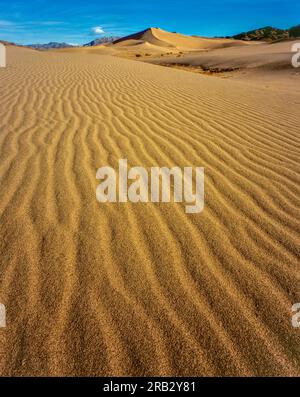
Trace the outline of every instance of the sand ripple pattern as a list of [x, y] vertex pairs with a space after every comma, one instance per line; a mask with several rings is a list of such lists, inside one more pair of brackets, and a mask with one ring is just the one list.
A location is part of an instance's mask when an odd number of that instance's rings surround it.
[[[2, 375], [167, 375], [171, 376], [198, 375], [300, 375], [300, 332], [291, 326], [291, 305], [300, 301], [299, 234], [300, 175], [299, 96], [260, 89], [238, 82], [203, 76], [107, 56], [60, 53], [43, 53], [11, 47], [8, 54], [9, 68], [0, 71], [0, 152], [1, 160], [0, 231], [0, 302], [7, 306], [8, 327], [0, 332], [0, 371]], [[127, 158], [130, 166], [204, 166], [206, 170], [206, 197], [205, 212], [188, 216], [181, 204], [98, 204], [95, 197], [97, 168], [106, 165], [116, 167], [119, 158]]]

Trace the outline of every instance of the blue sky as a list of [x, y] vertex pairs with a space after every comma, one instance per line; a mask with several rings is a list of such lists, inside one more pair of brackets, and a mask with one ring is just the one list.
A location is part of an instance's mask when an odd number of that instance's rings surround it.
[[83, 44], [97, 37], [109, 35], [124, 35], [139, 31], [151, 26], [182, 33], [209, 36], [231, 35], [243, 31], [268, 25], [284, 28], [300, 24], [300, 0], [177, 0], [150, 0], [146, 2], [134, 0], [125, 1], [113, 0], [0, 0], [0, 39], [24, 44], [35, 43], [45, 43], [51, 41], [64, 41], [68, 43]]

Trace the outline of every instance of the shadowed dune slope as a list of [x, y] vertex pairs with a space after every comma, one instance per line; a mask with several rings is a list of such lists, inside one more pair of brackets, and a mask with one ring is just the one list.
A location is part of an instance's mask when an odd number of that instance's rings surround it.
[[[0, 329], [1, 348], [0, 369], [1, 375], [190, 375], [300, 375], [300, 333], [291, 326], [291, 305], [300, 301], [299, 264], [299, 156], [300, 152], [299, 113], [300, 96], [293, 92], [270, 95], [269, 91], [239, 82], [204, 76], [114, 57], [60, 52], [43, 53], [19, 48], [8, 48], [8, 68], [0, 70], [0, 172], [1, 184], [0, 207], [0, 301], [7, 307], [7, 329]], [[105, 165], [116, 167], [120, 158], [127, 158], [129, 166], [205, 166], [205, 209], [201, 214], [187, 215], [182, 204], [99, 204], [96, 200], [96, 169]]]

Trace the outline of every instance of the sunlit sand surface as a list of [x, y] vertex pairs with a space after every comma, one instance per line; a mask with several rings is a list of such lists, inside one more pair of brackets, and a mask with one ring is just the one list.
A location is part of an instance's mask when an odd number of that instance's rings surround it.
[[[203, 75], [100, 54], [95, 51], [44, 52], [8, 47], [8, 68], [0, 70], [1, 241], [0, 300], [7, 308], [7, 327], [1, 330], [0, 370], [2, 375], [116, 375], [159, 375], [182, 376], [221, 375], [300, 375], [300, 333], [291, 325], [291, 306], [300, 301], [299, 264], [299, 214], [300, 96], [298, 92], [269, 88], [254, 83]], [[205, 210], [199, 214], [185, 214], [184, 204], [99, 204], [96, 199], [96, 170], [108, 164], [116, 169], [120, 158], [128, 158], [128, 166], [205, 167]]]

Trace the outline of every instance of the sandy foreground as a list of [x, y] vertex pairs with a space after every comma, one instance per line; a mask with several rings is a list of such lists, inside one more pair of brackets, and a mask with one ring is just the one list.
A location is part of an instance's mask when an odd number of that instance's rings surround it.
[[[189, 375], [300, 375], [300, 331], [291, 326], [291, 306], [300, 300], [299, 231], [300, 93], [270, 88], [240, 81], [202, 75], [105, 55], [55, 52], [46, 53], [17, 48], [8, 48], [8, 68], [0, 70], [0, 139], [1, 179], [0, 300], [7, 308], [7, 327], [0, 330], [0, 374], [5, 375]], [[205, 211], [191, 216], [185, 213], [183, 204], [101, 204], [96, 201], [96, 169], [109, 164], [116, 168], [120, 158], [127, 158], [129, 166], [205, 166]]]

